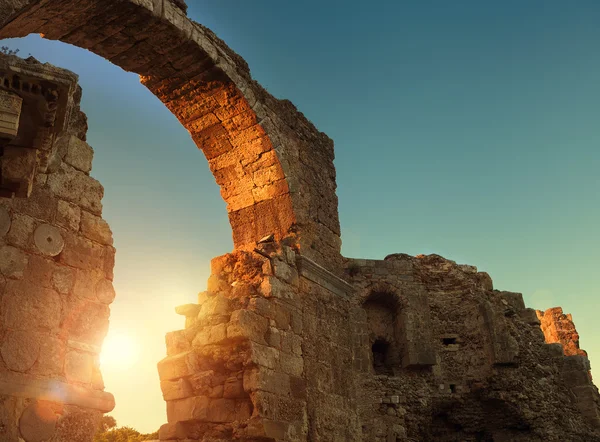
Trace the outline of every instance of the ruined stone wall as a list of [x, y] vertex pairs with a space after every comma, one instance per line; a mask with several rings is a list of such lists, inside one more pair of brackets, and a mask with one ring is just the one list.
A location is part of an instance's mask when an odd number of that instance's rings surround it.
[[564, 314], [561, 307], [555, 307], [543, 311], [536, 311], [546, 343], [557, 345], [557, 352], [561, 350], [565, 356], [562, 367], [561, 374], [565, 383], [569, 387], [579, 409], [588, 420], [600, 427], [600, 396], [597, 388], [592, 382], [592, 374], [589, 360], [586, 352], [579, 347], [579, 336], [574, 325], [571, 314]]
[[[185, 318], [185, 328], [166, 335], [167, 357], [157, 364], [169, 421], [159, 430], [162, 441], [326, 442], [471, 441], [600, 441], [598, 391], [590, 380], [587, 356], [572, 353], [575, 335], [558, 333], [571, 326], [570, 318], [544, 313], [544, 333], [535, 311], [526, 308], [520, 294], [494, 290], [488, 275], [437, 256], [391, 255], [382, 261], [341, 258], [332, 142], [287, 101], [273, 98], [251, 78], [247, 64], [210, 31], [186, 18], [182, 0], [0, 0], [0, 39], [36, 33], [85, 48], [140, 76], [142, 83], [174, 113], [205, 155], [227, 205], [236, 251], [213, 260], [207, 291], [200, 294], [197, 303], [176, 308]], [[14, 58], [0, 59], [0, 167], [0, 439], [8, 441], [90, 441], [101, 413], [113, 408], [113, 396], [103, 391], [97, 356], [108, 325], [114, 252], [110, 230], [101, 217], [102, 186], [90, 176], [92, 149], [85, 142], [86, 119], [79, 109], [80, 90], [72, 73]]]
[[[102, 414], [115, 407], [112, 395], [105, 393], [98, 358], [102, 342], [108, 328], [109, 306], [115, 295], [112, 285], [114, 258], [111, 231], [101, 216], [103, 188], [91, 175], [93, 150], [85, 141], [86, 117], [79, 109], [80, 89], [75, 86], [76, 77], [72, 77], [72, 87], [67, 94], [69, 114], [65, 116], [64, 127], [53, 143], [53, 149], [45, 151], [20, 143], [23, 137], [18, 136], [11, 141], [5, 140], [1, 160], [3, 173], [18, 158], [33, 158], [39, 160], [32, 173], [33, 181], [25, 186], [30, 188], [30, 196], [17, 196], [6, 190], [0, 201], [0, 408], [0, 441], [89, 441]], [[0, 58], [1, 93], [19, 94], [25, 100], [38, 100], [61, 72], [33, 61], [25, 62], [15, 57]], [[56, 136], [51, 130], [58, 121], [52, 120], [52, 124], [31, 128], [24, 125], [20, 130], [34, 130], [36, 134]], [[21, 83], [12, 81], [16, 72], [20, 75]]]
[[305, 260], [290, 246], [267, 242], [260, 245], [257, 252], [235, 252], [213, 260], [207, 292], [200, 293], [198, 303], [178, 307], [177, 311], [186, 317], [186, 328], [169, 334], [166, 339], [168, 356], [158, 364], [163, 392], [167, 405], [169, 423], [163, 426], [159, 433], [161, 440], [208, 440], [212, 437], [220, 437], [226, 440], [315, 441], [320, 440], [360, 440], [355, 400], [355, 387], [351, 375], [352, 353], [347, 329], [349, 322], [349, 305], [347, 300], [316, 282], [315, 271], [320, 271], [347, 290], [349, 286], [310, 260]]
[[571, 314], [564, 314], [561, 307], [555, 307], [542, 311], [536, 310], [537, 316], [541, 323], [541, 328], [544, 334], [546, 343], [558, 343], [562, 345], [564, 354], [568, 356], [577, 355], [587, 356], [587, 353], [579, 348], [579, 336], [576, 330]]
[[[178, 312], [186, 317], [186, 329], [167, 335], [168, 357], [159, 364], [163, 390], [168, 403], [169, 423], [160, 430], [161, 440], [180, 441], [189, 439], [203, 441], [219, 436], [226, 440], [317, 441], [600, 441], [596, 414], [600, 409], [596, 391], [586, 375], [590, 363], [582, 356], [565, 356], [560, 345], [546, 344], [535, 311], [526, 308], [520, 294], [493, 290], [491, 277], [471, 266], [462, 266], [436, 255], [415, 257], [399, 254], [380, 260], [347, 260], [345, 281], [288, 246], [268, 241], [252, 252], [237, 252], [213, 260], [208, 292], [200, 293], [198, 305], [179, 306]], [[385, 372], [376, 370], [373, 344], [384, 339], [389, 345]]]
[[[358, 402], [364, 440], [383, 441], [419, 440], [430, 441], [532, 441], [563, 440], [576, 441], [599, 440], [600, 435], [592, 430], [599, 425], [593, 413], [598, 411], [600, 403], [591, 401], [589, 394], [593, 388], [589, 384], [572, 394], [569, 388], [584, 359], [572, 360], [553, 345], [546, 345], [534, 310], [525, 308], [520, 294], [493, 290], [490, 277], [471, 266], [461, 266], [435, 255], [414, 257], [397, 253], [382, 261], [349, 260], [346, 269], [349, 280], [358, 290], [354, 297], [355, 317], [353, 323], [355, 372], [358, 388]], [[378, 374], [374, 366], [372, 344], [379, 337], [373, 334], [364, 305], [373, 294], [388, 293], [397, 299], [395, 306], [398, 333], [395, 337], [401, 350], [402, 362], [393, 367], [393, 375]]]

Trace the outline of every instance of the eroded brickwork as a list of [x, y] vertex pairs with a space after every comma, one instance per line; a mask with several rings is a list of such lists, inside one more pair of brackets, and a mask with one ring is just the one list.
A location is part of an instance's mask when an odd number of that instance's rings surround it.
[[[30, 60], [25, 61], [15, 57], [1, 57], [0, 62], [0, 95], [21, 96], [22, 106], [13, 132], [0, 129], [2, 148], [0, 186], [4, 195], [0, 200], [0, 402], [0, 441], [88, 441], [103, 413], [112, 410], [114, 403], [112, 395], [105, 392], [98, 360], [101, 345], [108, 328], [109, 306], [115, 295], [112, 285], [114, 258], [110, 228], [101, 217], [103, 188], [90, 174], [93, 150], [85, 141], [86, 118], [79, 108], [81, 93], [74, 74]], [[52, 108], [52, 100], [58, 90], [63, 94], [62, 109]]]
[[[525, 307], [521, 294], [494, 290], [489, 275], [438, 256], [389, 255], [385, 260], [346, 259], [341, 256], [332, 142], [287, 101], [275, 99], [251, 79], [246, 63], [211, 32], [186, 18], [183, 0], [0, 0], [0, 37], [18, 37], [34, 32], [91, 50], [127, 70], [139, 73], [142, 81], [181, 121], [205, 156], [226, 201], [236, 250], [212, 261], [207, 290], [199, 294], [197, 303], [176, 308], [185, 319], [185, 328], [166, 335], [167, 355], [157, 366], [169, 421], [159, 429], [161, 441], [226, 442], [573, 441], [600, 442], [600, 404], [596, 387], [591, 383], [590, 367], [571, 320], [557, 308], [541, 313]], [[104, 391], [97, 356], [108, 325], [109, 306], [115, 295], [112, 285], [114, 254], [110, 229], [101, 217], [103, 188], [90, 174], [93, 151], [85, 141], [86, 118], [79, 108], [80, 93], [75, 74], [30, 60], [0, 58], [0, 403], [0, 441], [90, 442], [101, 414], [114, 408], [113, 396]]]
[[251, 78], [248, 64], [209, 30], [187, 18], [183, 1], [155, 0], [0, 0], [0, 38], [20, 37], [35, 33], [89, 50], [126, 70], [139, 74], [142, 82], [179, 120], [205, 155], [226, 202], [236, 249], [251, 249], [258, 239], [273, 233], [277, 239], [293, 236], [305, 254], [322, 263], [338, 260], [341, 245], [336, 192], [333, 143], [326, 135], [318, 131], [289, 101], [275, 99]]

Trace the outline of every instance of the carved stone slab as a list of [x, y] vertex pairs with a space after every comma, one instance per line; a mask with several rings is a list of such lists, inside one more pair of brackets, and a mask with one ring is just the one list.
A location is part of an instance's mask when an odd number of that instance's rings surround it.
[[298, 255], [297, 260], [297, 264], [300, 275], [338, 295], [346, 297], [351, 295], [355, 291], [354, 287], [310, 259], [304, 256]]
[[0, 90], [0, 138], [7, 138], [12, 139], [17, 135], [22, 104], [22, 98], [15, 94]]

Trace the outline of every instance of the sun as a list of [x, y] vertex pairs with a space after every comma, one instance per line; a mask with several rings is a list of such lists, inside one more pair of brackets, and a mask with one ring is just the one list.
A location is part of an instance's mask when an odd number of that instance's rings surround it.
[[109, 332], [104, 341], [100, 357], [100, 364], [103, 369], [118, 370], [126, 370], [132, 367], [137, 361], [139, 357], [140, 349], [138, 342], [129, 335], [121, 332]]

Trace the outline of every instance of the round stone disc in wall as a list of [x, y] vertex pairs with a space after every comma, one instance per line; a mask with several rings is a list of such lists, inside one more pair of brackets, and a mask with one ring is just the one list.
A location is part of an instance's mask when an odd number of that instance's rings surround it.
[[31, 369], [38, 358], [40, 349], [39, 341], [31, 334], [23, 331], [12, 331], [7, 333], [0, 349], [0, 354], [8, 369], [17, 372], [26, 372]]
[[9, 231], [11, 224], [10, 214], [6, 208], [2, 206], [0, 206], [0, 237], [4, 236]]
[[19, 420], [19, 429], [22, 436], [27, 442], [40, 442], [49, 440], [55, 434], [58, 417], [55, 409], [56, 407], [46, 402], [40, 401], [35, 402], [25, 409]]
[[64, 246], [64, 241], [59, 229], [53, 226], [46, 224], [41, 224], [36, 230], [34, 234], [34, 239], [36, 247], [45, 255], [50, 256], [56, 256], [61, 252]]

